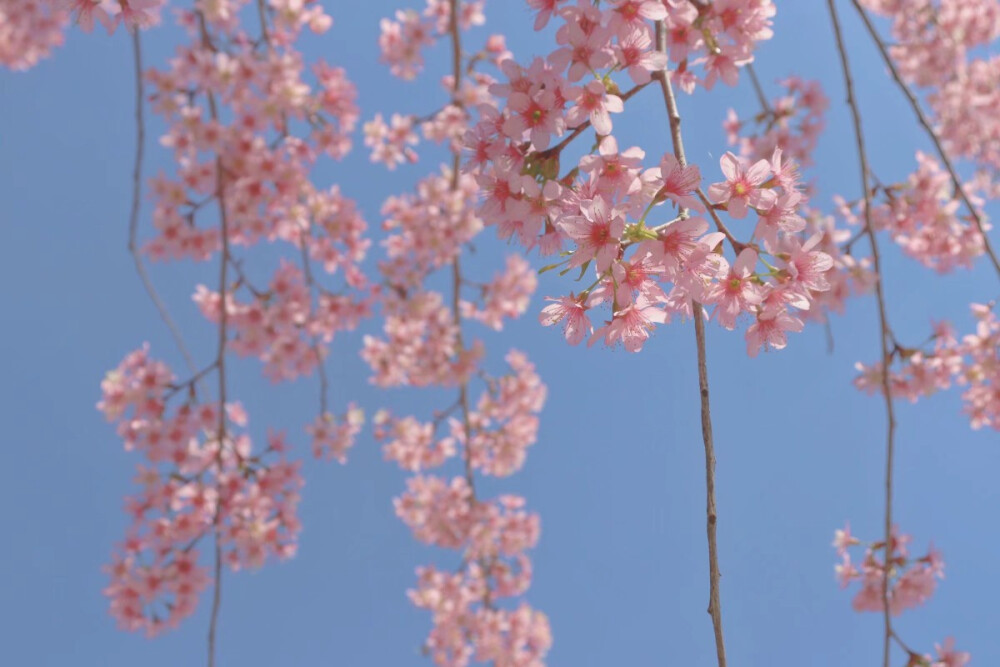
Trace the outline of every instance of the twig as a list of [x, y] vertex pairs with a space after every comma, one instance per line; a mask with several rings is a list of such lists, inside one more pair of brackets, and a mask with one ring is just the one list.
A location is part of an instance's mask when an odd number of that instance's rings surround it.
[[149, 297], [162, 320], [168, 329], [191, 374], [196, 374], [197, 367], [180, 331], [154, 286], [147, 272], [137, 244], [138, 221], [141, 207], [142, 169], [144, 154], [145, 128], [144, 115], [144, 84], [142, 76], [142, 62], [140, 30], [133, 30], [132, 35], [136, 90], [136, 105], [135, 109], [136, 127], [136, 149], [132, 182], [132, 197], [129, 224], [128, 248], [134, 262], [136, 271]]
[[[710, 406], [703, 310], [696, 300], [692, 304], [697, 351], [702, 433], [705, 453], [707, 534], [708, 540], [710, 580], [710, 597], [708, 611], [712, 618], [716, 647], [718, 667], [726, 667], [726, 658], [721, 614], [720, 583], [721, 574], [718, 563], [717, 536], [717, 514], [715, 492], [715, 458]], [[680, 125], [681, 120], [668, 72], [665, 68], [658, 74], [668, 115], [674, 155], [682, 167], [687, 165]], [[656, 27], [656, 48], [663, 53], [667, 53], [665, 28], [662, 21], [658, 21]]]
[[717, 228], [722, 232], [733, 247], [734, 251], [738, 254], [749, 245], [741, 242], [733, 236], [716, 212], [712, 204], [708, 199], [703, 190], [699, 187], [696, 192], [709, 214], [712, 218]]
[[[558, 154], [570, 143], [592, 125], [589, 119], [576, 128], [557, 144], [539, 153], [540, 158], [547, 158]], [[621, 100], [625, 102], [651, 83], [652, 81], [637, 85], [620, 95]]]
[[[463, 448], [464, 470], [466, 480], [470, 490], [469, 506], [474, 509], [478, 502], [476, 492], [471, 450], [472, 432], [468, 391], [468, 379], [464, 379], [460, 384], [458, 402], [461, 408], [462, 420], [465, 443]], [[453, 84], [452, 92], [455, 105], [462, 106], [459, 97], [462, 73], [461, 58], [461, 39], [459, 25], [459, 0], [449, 0], [450, 12], [449, 30], [452, 50]], [[460, 356], [465, 350], [461, 323], [460, 292], [463, 283], [459, 252], [452, 264], [452, 308], [456, 334], [457, 352]], [[458, 192], [461, 161], [461, 153], [453, 149], [453, 156], [450, 188], [452, 192]], [[489, 610], [493, 607], [491, 590], [488, 584], [483, 589], [483, 606]], [[479, 563], [485, 573], [491, 571], [490, 563], [484, 558], [480, 558]]]
[[270, 50], [272, 44], [267, 26], [266, 9], [264, 0], [257, 0], [257, 7], [261, 28], [261, 34], [262, 38]]
[[193, 391], [195, 384], [206, 375], [217, 368], [217, 362], [213, 361], [213, 363], [199, 371], [191, 377], [183, 382], [170, 385], [170, 386], [164, 397], [168, 399], [184, 388], [189, 388]]
[[[310, 346], [316, 358], [317, 368], [320, 384], [319, 400], [320, 404], [320, 415], [328, 414], [328, 379], [325, 368], [323, 355], [318, 337], [314, 337]], [[312, 271], [306, 239], [311, 238], [311, 221], [310, 228], [300, 236], [299, 244], [301, 252], [304, 276], [311, 291], [314, 287], [321, 295], [327, 291], [316, 281]], [[310, 317], [313, 313], [313, 306], [310, 300]]]
[[[467, 380], [460, 384], [458, 402], [461, 408], [464, 434], [465, 438], [464, 457], [465, 477], [472, 493], [470, 502], [476, 503], [474, 475], [471, 460], [471, 427]], [[458, 22], [458, 0], [449, 0], [450, 10], [449, 31], [452, 50], [453, 87], [452, 92], [457, 104], [462, 72], [461, 63], [461, 40]], [[464, 345], [461, 322], [460, 297], [461, 287], [463, 283], [459, 256], [452, 262], [452, 307], [454, 324], [456, 328], [458, 355], [464, 351]], [[458, 190], [459, 180], [460, 156], [457, 152], [453, 152], [453, 159], [450, 188], [453, 192]]]
[[764, 112], [773, 117], [775, 114], [767, 99], [756, 73], [752, 63], [748, 63], [745, 67], [748, 73], [754, 89], [758, 98], [760, 104]]
[[826, 342], [826, 350], [828, 355], [832, 355], [834, 352], [835, 344], [831, 321], [830, 322], [829, 311], [824, 314], [824, 327]]
[[891, 622], [889, 606], [889, 568], [892, 557], [892, 509], [893, 487], [894, 443], [896, 422], [889, 378], [889, 366], [891, 362], [891, 354], [889, 344], [890, 332], [886, 310], [880, 254], [874, 229], [871, 220], [871, 198], [869, 190], [869, 170], [862, 129], [860, 114], [854, 92], [852, 76], [837, 11], [833, 0], [827, 0], [846, 87], [847, 103], [850, 109], [854, 128], [864, 196], [865, 229], [871, 246], [873, 265], [876, 276], [875, 286], [878, 308], [882, 362], [882, 375], [881, 379], [887, 418], [884, 527], [885, 537], [884, 564], [885, 570], [882, 582], [883, 619], [884, 627], [883, 650], [883, 667], [890, 667], [890, 643], [894, 633]]
[[[687, 218], [687, 209], [684, 210], [684, 215], [680, 215], [666, 222], [646, 229], [649, 231], [654, 233], [658, 236], [661, 233], [667, 230], [674, 224]], [[622, 250], [626, 249], [633, 245], [650, 239], [640, 238], [642, 239], [629, 239], [621, 244]]]
[[999, 277], [1000, 275], [1000, 260], [991, 245], [980, 214], [970, 200], [947, 153], [944, 148], [938, 135], [922, 110], [920, 103], [911, 89], [903, 80], [885, 45], [867, 13], [857, 0], [850, 0], [864, 23], [866, 28], [876, 45], [894, 80], [909, 102], [919, 122], [931, 140], [952, 181], [955, 190], [967, 208], [983, 240], [983, 248]]
[[[215, 161], [216, 173], [215, 196], [217, 201], [220, 223], [220, 233], [222, 246], [219, 270], [219, 288], [220, 308], [216, 364], [218, 372], [218, 392], [219, 406], [218, 411], [216, 464], [221, 471], [223, 460], [222, 455], [227, 435], [225, 407], [227, 400], [225, 357], [227, 338], [227, 314], [228, 267], [231, 260], [228, 233], [228, 215], [225, 198], [225, 182], [226, 172], [221, 155], [217, 155]], [[220, 498], [213, 520], [215, 542], [214, 551], [214, 572], [212, 601], [207, 642], [208, 667], [215, 667], [216, 634], [221, 601], [222, 572], [221, 537], [221, 510], [223, 502]], [[213, 49], [203, 12], [197, 12], [203, 46]], [[213, 92], [207, 92], [211, 120], [218, 122], [218, 107]]]

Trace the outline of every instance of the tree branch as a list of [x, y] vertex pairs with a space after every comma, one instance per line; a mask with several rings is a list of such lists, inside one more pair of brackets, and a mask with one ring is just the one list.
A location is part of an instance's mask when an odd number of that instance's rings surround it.
[[875, 286], [878, 308], [882, 362], [882, 386], [887, 418], [886, 449], [884, 539], [885, 543], [884, 556], [885, 570], [882, 582], [883, 619], [884, 629], [882, 667], [890, 667], [890, 645], [894, 632], [892, 628], [889, 606], [889, 565], [892, 558], [892, 510], [893, 488], [894, 446], [896, 421], [889, 379], [889, 366], [891, 362], [891, 353], [889, 345], [890, 332], [886, 310], [880, 254], [871, 218], [871, 198], [869, 190], [869, 169], [862, 128], [860, 114], [854, 92], [852, 77], [837, 11], [833, 0], [827, 0], [846, 87], [847, 103], [851, 112], [860, 167], [864, 202], [865, 228], [871, 247], [873, 266], [876, 276]]
[[748, 73], [758, 99], [763, 111], [772, 117], [775, 115], [773, 110], [769, 103], [758, 78], [752, 63], [748, 63], [745, 67]]
[[850, 0], [864, 23], [867, 30], [878, 49], [894, 80], [909, 102], [919, 122], [931, 140], [952, 181], [955, 190], [968, 210], [983, 240], [984, 252], [989, 258], [999, 278], [1000, 276], [1000, 260], [991, 245], [980, 214], [970, 200], [950, 158], [945, 150], [937, 133], [933, 128], [923, 111], [919, 101], [912, 90], [903, 80], [885, 45], [867, 13], [857, 0]]
[[[710, 597], [708, 611], [712, 618], [716, 647], [718, 667], [726, 667], [726, 658], [721, 614], [720, 581], [721, 575], [718, 563], [717, 534], [717, 514], [715, 492], [715, 458], [710, 406], [703, 310], [696, 300], [692, 304], [697, 351], [702, 433], [705, 453], [707, 534], [709, 555]], [[657, 76], [660, 82], [667, 111], [674, 155], [682, 167], [687, 165], [680, 125], [681, 119], [667, 69], [663, 69]], [[656, 48], [663, 53], [667, 53], [665, 28], [661, 20], [656, 26]]]
[[[592, 125], [589, 119], [576, 127], [575, 129], [557, 144], [539, 153], [540, 157], [545, 158], [557, 155], [570, 143]], [[652, 81], [637, 85], [620, 95], [621, 100], [625, 102], [651, 83]]]
[[140, 31], [135, 29], [132, 33], [133, 56], [135, 72], [136, 94], [135, 116], [136, 120], [136, 149], [132, 181], [132, 197], [129, 221], [128, 249], [133, 259], [136, 271], [144, 288], [162, 320], [168, 329], [191, 374], [196, 374], [197, 367], [181, 333], [150, 279], [137, 244], [137, 233], [141, 202], [142, 180], [142, 170], [144, 154], [145, 129], [144, 114], [144, 89]]

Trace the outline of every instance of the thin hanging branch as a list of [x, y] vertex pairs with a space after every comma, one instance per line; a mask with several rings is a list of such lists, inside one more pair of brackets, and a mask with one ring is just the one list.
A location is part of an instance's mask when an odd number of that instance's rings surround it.
[[886, 448], [884, 538], [885, 542], [884, 553], [885, 571], [882, 582], [883, 621], [884, 627], [882, 667], [890, 667], [890, 642], [894, 636], [889, 608], [889, 566], [892, 556], [892, 531], [893, 515], [892, 511], [895, 432], [896, 422], [889, 380], [889, 367], [891, 362], [890, 331], [886, 310], [880, 254], [871, 218], [871, 197], [869, 189], [869, 169], [862, 128], [860, 114], [854, 93], [853, 82], [838, 15], [833, 0], [827, 0], [844, 78], [847, 100], [851, 113], [859, 159], [864, 200], [865, 232], [870, 242], [873, 265], [876, 276], [875, 286], [878, 308], [882, 365], [881, 380], [887, 418]]
[[[464, 475], [470, 491], [469, 503], [474, 508], [479, 501], [477, 496], [471, 449], [472, 437], [472, 428], [470, 416], [469, 383], [467, 378], [460, 383], [458, 402], [460, 409], [465, 443], [463, 451]], [[460, 94], [462, 71], [462, 51], [459, 21], [459, 0], [449, 0], [450, 13], [449, 30], [452, 52], [452, 90], [453, 104], [461, 106]], [[464, 282], [462, 275], [459, 251], [452, 264], [452, 311], [456, 334], [457, 351], [459, 355], [465, 351], [465, 345], [463, 337], [460, 301], [461, 288]], [[451, 192], [458, 192], [460, 185], [461, 152], [453, 148], [452, 166], [450, 188]], [[488, 585], [484, 587], [482, 601], [485, 608], [492, 609], [493, 605], [491, 589]], [[489, 571], [489, 562], [484, 558], [480, 558], [479, 563], [485, 573]]]
[[[227, 436], [226, 417], [227, 388], [225, 358], [228, 320], [227, 305], [228, 281], [228, 269], [231, 259], [228, 232], [229, 228], [225, 194], [226, 172], [221, 154], [217, 154], [215, 161], [215, 192], [220, 224], [221, 250], [219, 273], [219, 290], [220, 308], [216, 358], [215, 363], [218, 374], [218, 387], [219, 413], [217, 427], [217, 449], [215, 460], [221, 471], [223, 460], [222, 454]], [[214, 570], [212, 604], [207, 641], [208, 667], [215, 667], [216, 637], [219, 613], [221, 605], [222, 572], [221, 533], [221, 497], [213, 519], [214, 535]], [[197, 14], [203, 47], [214, 51], [204, 14], [200, 10]], [[219, 116], [215, 95], [209, 90], [207, 97], [210, 117], [213, 122], [218, 122]]]
[[[697, 301], [692, 303], [697, 353], [697, 360], [700, 396], [702, 433], [705, 453], [707, 533], [709, 558], [710, 598], [707, 611], [711, 615], [715, 638], [718, 667], [726, 667], [726, 657], [722, 623], [720, 591], [720, 581], [721, 575], [718, 563], [717, 532], [717, 515], [715, 491], [715, 469], [716, 463], [710, 410], [709, 387], [707, 371], [707, 360], [703, 309]], [[668, 115], [673, 152], [681, 166], [687, 165], [680, 125], [681, 120], [668, 72], [665, 68], [656, 75], [660, 82]], [[656, 26], [656, 46], [661, 53], [667, 54], [665, 27], [660, 20]], [[682, 217], [687, 211], [682, 211]]]
[[[221, 471], [223, 450], [227, 436], [226, 415], [227, 388], [226, 384], [225, 351], [227, 340], [227, 274], [229, 254], [228, 225], [225, 197], [225, 175], [222, 158], [218, 156], [216, 160], [216, 189], [221, 229], [222, 255], [220, 259], [219, 278], [220, 308], [216, 365], [218, 372], [219, 415], [217, 429], [217, 445], [216, 459]], [[213, 595], [208, 637], [208, 667], [215, 667], [215, 641], [221, 598], [222, 559], [220, 542], [221, 534], [220, 517], [221, 499], [216, 511], [214, 526], [215, 533]], [[211, 107], [213, 120], [217, 120], [216, 107], [212, 99]]]
[[[458, 0], [450, 0], [449, 31], [452, 55], [452, 95], [454, 104], [460, 104], [459, 96], [462, 76], [461, 57], [461, 39], [458, 18], [459, 11]], [[458, 403], [460, 405], [465, 439], [464, 456], [465, 477], [472, 494], [470, 502], [476, 503], [474, 475], [472, 467], [470, 446], [472, 437], [470, 419], [470, 409], [468, 397], [468, 381], [463, 381], [460, 386]], [[462, 281], [459, 255], [452, 263], [452, 304], [453, 318], [457, 334], [457, 345], [459, 354], [465, 350], [461, 323], [460, 296]], [[450, 188], [453, 193], [459, 189], [460, 167], [460, 154], [453, 150]]]
[[133, 259], [136, 271], [144, 288], [162, 320], [168, 329], [191, 374], [196, 375], [197, 367], [181, 333], [150, 279], [137, 244], [137, 234], [139, 217], [141, 206], [142, 178], [145, 134], [144, 103], [145, 94], [144, 89], [142, 56], [140, 32], [135, 29], [132, 33], [132, 40], [136, 90], [135, 116], [136, 120], [136, 149], [132, 180], [132, 195], [129, 224], [128, 250]]
[[745, 69], [748, 73], [759, 102], [763, 111], [772, 117], [775, 115], [773, 110], [768, 101], [761, 84], [758, 78], [752, 63], [745, 65]]
[[944, 148], [939, 137], [926, 116], [915, 94], [901, 76], [884, 43], [867, 13], [857, 0], [850, 0], [863, 21], [867, 30], [878, 49], [894, 80], [909, 102], [919, 122], [931, 140], [952, 181], [953, 187], [968, 210], [983, 240], [983, 248], [1000, 278], [1000, 261], [988, 238], [981, 215], [970, 200], [951, 160]]
[[[562, 150], [581, 134], [591, 127], [591, 122], [589, 118], [575, 128], [563, 139], [558, 143], [551, 147], [539, 153], [540, 157], [545, 158], [551, 157], [560, 154]], [[651, 81], [645, 83], [636, 85], [632, 88], [618, 95], [623, 102], [627, 101], [632, 97], [651, 83]]]

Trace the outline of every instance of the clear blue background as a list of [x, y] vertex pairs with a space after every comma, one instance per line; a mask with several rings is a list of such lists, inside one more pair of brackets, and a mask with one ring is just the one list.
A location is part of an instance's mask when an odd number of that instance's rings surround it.
[[[176, 352], [134, 274], [126, 248], [130, 174], [134, 139], [132, 65], [128, 36], [72, 32], [65, 47], [27, 74], [0, 73], [0, 295], [0, 399], [4, 441], [0, 493], [0, 623], [5, 664], [47, 667], [203, 665], [208, 599], [181, 629], [153, 641], [117, 631], [107, 612], [102, 567], [126, 525], [121, 498], [131, 491], [136, 455], [126, 453], [95, 407], [103, 374], [143, 341], [180, 368]], [[499, 337], [485, 334], [494, 366], [511, 345], [529, 353], [551, 390], [538, 439], [521, 474], [483, 488], [523, 493], [544, 521], [529, 601], [550, 615], [555, 641], [549, 665], [715, 665], [707, 598], [703, 454], [699, 426], [692, 324], [661, 327], [642, 353], [565, 346], [557, 330], [541, 330], [535, 318], [545, 296], [567, 288], [546, 273], [528, 315]], [[827, 354], [822, 327], [794, 337], [788, 349], [748, 360], [742, 336], [709, 325], [708, 349], [717, 447], [723, 609], [730, 661], [735, 665], [875, 665], [881, 654], [881, 618], [854, 613], [833, 579], [832, 531], [849, 518], [858, 535], [875, 537], [881, 532], [884, 423], [881, 402], [851, 388], [854, 361], [876, 359], [878, 335], [872, 298], [851, 301], [846, 317], [833, 319], [835, 352]], [[439, 554], [415, 542], [393, 513], [390, 499], [403, 488], [404, 475], [386, 462], [367, 431], [345, 466], [307, 461], [300, 554], [289, 562], [224, 577], [219, 665], [429, 665], [418, 653], [431, 619], [404, 598], [418, 564], [441, 562]], [[899, 410], [896, 519], [921, 550], [932, 538], [948, 562], [947, 578], [929, 604], [898, 619], [896, 628], [908, 643], [924, 649], [952, 634], [980, 667], [1000, 664], [996, 595], [1000, 588], [996, 471], [1000, 463], [997, 433], [971, 431], [955, 391]], [[859, 192], [856, 161], [828, 17], [822, 3], [782, 2], [775, 23], [776, 37], [759, 49], [757, 68], [770, 93], [778, 92], [772, 81], [794, 72], [822, 80], [831, 99], [828, 128], [817, 153], [818, 202]], [[329, 3], [336, 23], [330, 34], [305, 39], [306, 54], [345, 66], [358, 86], [365, 119], [380, 111], [426, 112], [440, 105], [447, 44], [430, 52], [429, 74], [415, 83], [399, 83], [377, 61], [378, 20], [401, 6], [394, 2]], [[967, 304], [997, 297], [997, 280], [986, 265], [941, 279], [886, 244], [891, 321], [902, 338], [914, 342], [927, 336], [930, 318], [949, 318], [965, 331], [971, 327]], [[875, 170], [883, 180], [901, 178], [913, 168], [915, 147], [928, 148], [900, 94], [891, 87], [857, 20], [841, 3]], [[301, 456], [308, 456], [302, 425], [314, 418], [316, 379], [270, 387], [253, 361], [234, 362], [231, 393], [245, 402], [257, 438], [270, 426], [288, 429]], [[376, 392], [358, 355], [361, 331], [339, 339], [329, 365], [335, 406], [355, 398], [371, 412], [380, 405], [421, 416], [450, 403], [450, 397], [422, 391]], [[369, 163], [363, 147], [342, 164], [325, 163], [315, 172], [318, 184], [338, 182], [377, 227], [382, 198], [408, 188], [444, 155], [425, 149], [423, 163], [391, 173]], [[728, 106], [756, 110], [751, 89], [745, 85], [680, 100], [689, 155], [712, 182], [725, 140], [720, 125]], [[189, 301], [195, 282], [209, 280], [211, 265], [172, 264], [155, 267], [153, 276], [203, 361], [214, 353], [212, 330]], [[622, 147], [640, 143], [653, 153], [670, 149], [662, 103], [653, 87], [639, 96], [614, 126]], [[532, 17], [522, 1], [487, 3], [490, 31], [505, 32], [518, 59], [549, 52], [551, 36], [531, 33]], [[145, 35], [147, 65], [162, 64], [172, 51], [179, 32], [170, 25]], [[148, 174], [171, 169], [170, 155], [155, 143], [163, 127], [155, 119], [150, 126]], [[503, 247], [487, 232], [477, 244], [483, 262], [501, 263]], [[465, 38], [475, 48], [487, 34], [479, 29]]]

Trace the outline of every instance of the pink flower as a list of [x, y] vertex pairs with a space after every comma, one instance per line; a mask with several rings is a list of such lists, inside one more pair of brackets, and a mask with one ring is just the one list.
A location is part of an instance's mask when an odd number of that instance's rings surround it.
[[513, 92], [508, 99], [508, 108], [512, 114], [503, 122], [503, 132], [515, 141], [521, 141], [524, 134], [527, 134], [536, 150], [543, 151], [549, 146], [551, 135], [563, 133], [565, 123], [554, 94], [547, 89], [530, 95], [520, 92]]
[[846, 553], [848, 547], [860, 544], [859, 540], [852, 535], [849, 522], [848, 521], [843, 529], [837, 529], [835, 532], [835, 537], [832, 545], [837, 549], [837, 553], [842, 555]]
[[770, 172], [770, 166], [767, 160], [760, 160], [747, 169], [742, 160], [728, 151], [720, 160], [720, 165], [727, 182], [711, 184], [708, 190], [708, 195], [715, 204], [727, 204], [727, 210], [732, 217], [739, 219], [746, 217], [749, 208], [767, 210], [774, 204], [777, 197], [773, 191], [761, 187], [767, 179]]
[[829, 290], [831, 286], [827, 278], [827, 274], [833, 267], [833, 260], [831, 256], [823, 252], [813, 250], [821, 240], [821, 235], [815, 235], [802, 245], [798, 238], [792, 237], [787, 244], [787, 258], [783, 263], [793, 282], [805, 290], [819, 292]]
[[568, 343], [572, 345], [578, 345], [586, 333], [592, 332], [592, 326], [586, 313], [587, 307], [582, 303], [581, 299], [572, 295], [556, 298], [546, 297], [546, 300], [556, 302], [543, 308], [539, 316], [540, 323], [544, 326], [551, 326], [565, 320], [564, 325], [564, 334]]
[[77, 12], [76, 20], [83, 30], [89, 32], [93, 29], [95, 17], [107, 29], [109, 33], [113, 32], [116, 25], [117, 19], [112, 17], [104, 6], [107, 4], [105, 0], [69, 0], [68, 9], [72, 12]]
[[534, 25], [534, 30], [538, 31], [543, 29], [548, 23], [552, 15], [557, 10], [557, 5], [566, 0], [527, 0], [528, 5], [533, 9], [537, 10], [537, 13]]
[[730, 330], [735, 327], [736, 320], [741, 313], [750, 311], [752, 307], [759, 305], [763, 299], [759, 285], [754, 280], [754, 271], [757, 260], [757, 253], [752, 249], [746, 248], [740, 254], [725, 278], [709, 287], [704, 297], [704, 304], [716, 304], [714, 314], [721, 325]]
[[936, 589], [936, 579], [941, 576], [943, 564], [937, 569], [926, 563], [918, 561], [910, 566], [896, 581], [890, 592], [890, 609], [894, 615], [900, 614], [905, 610], [921, 605], [928, 600]]
[[651, 256], [654, 261], [663, 263], [666, 273], [671, 276], [682, 268], [703, 247], [700, 239], [708, 229], [707, 221], [699, 217], [692, 217], [673, 222], [660, 232], [658, 239], [644, 242], [642, 247]]
[[842, 562], [835, 565], [835, 572], [842, 589], [847, 587], [853, 580], [861, 576], [859, 571], [851, 562], [850, 554], [845, 551], [842, 554]]
[[875, 612], [880, 612], [884, 609], [882, 594], [881, 576], [880, 571], [873, 573], [866, 571], [863, 585], [861, 589], [855, 596], [852, 601], [852, 607], [855, 611], [860, 612], [868, 611]]
[[588, 117], [596, 133], [602, 136], [610, 134], [612, 130], [612, 122], [609, 113], [620, 113], [625, 109], [619, 96], [608, 93], [602, 81], [592, 80], [583, 88], [577, 87], [571, 88], [568, 99], [576, 101], [576, 105], [569, 110], [566, 117], [568, 127], [579, 127]]
[[[937, 660], [932, 663], [932, 667], [964, 667], [971, 661], [971, 654], [967, 652], [957, 651], [954, 648], [954, 637], [947, 637], [943, 644], [935, 644], [935, 651], [938, 653]], [[925, 659], [930, 660], [930, 656], [925, 656]]]
[[313, 438], [312, 446], [314, 455], [318, 458], [335, 459], [341, 464], [346, 463], [346, 452], [353, 446], [355, 439], [364, 423], [364, 412], [352, 403], [348, 409], [342, 420], [338, 421], [332, 414], [325, 412], [318, 417], [313, 424], [306, 426], [306, 430]]
[[376, 114], [374, 118], [363, 125], [365, 145], [372, 148], [371, 158], [372, 162], [382, 162], [390, 169], [394, 169], [398, 164], [417, 161], [417, 155], [413, 148], [418, 142], [418, 137], [413, 131], [413, 124], [411, 118], [395, 114], [391, 118], [391, 125], [386, 125], [380, 113]]
[[462, 316], [480, 321], [498, 331], [502, 329], [504, 318], [517, 318], [526, 310], [537, 284], [536, 273], [527, 261], [519, 255], [512, 255], [507, 258], [505, 271], [496, 275], [493, 281], [482, 286], [481, 291], [482, 306], [466, 301], [461, 301]]
[[579, 164], [580, 170], [599, 178], [590, 182], [594, 190], [604, 195], [622, 197], [633, 193], [641, 187], [638, 176], [645, 153], [639, 147], [631, 147], [623, 151], [619, 151], [618, 143], [614, 136], [609, 135], [601, 138], [597, 155], [588, 155], [581, 157]]
[[158, 11], [159, 7], [162, 3], [162, 0], [119, 0], [120, 8], [120, 17], [127, 29], [134, 32], [140, 28], [146, 28], [152, 26], [159, 20]]
[[609, 206], [602, 197], [598, 196], [593, 199], [581, 202], [580, 207], [582, 215], [565, 217], [559, 224], [562, 230], [578, 243], [569, 264], [571, 266], [580, 266], [591, 260], [596, 258], [596, 270], [602, 273], [608, 269], [620, 250], [620, 239], [625, 223], [624, 217], [618, 209]]
[[632, 352], [640, 351], [654, 324], [661, 324], [666, 322], [667, 314], [662, 308], [650, 302], [641, 295], [636, 302], [621, 310], [614, 313], [612, 321], [594, 332], [588, 344], [591, 345], [603, 334], [605, 345], [612, 346], [621, 341], [627, 351]]
[[657, 196], [667, 198], [676, 204], [678, 208], [686, 208], [698, 211], [704, 210], [700, 201], [693, 193], [698, 189], [701, 179], [700, 168], [696, 165], [681, 166], [678, 160], [672, 155], [668, 153], [663, 156], [659, 169], [663, 184]]
[[667, 55], [651, 48], [651, 40], [648, 30], [633, 30], [624, 39], [620, 39], [616, 49], [616, 56], [620, 67], [626, 69], [633, 82], [637, 85], [648, 83], [651, 79], [651, 72], [659, 72], [666, 68], [667, 62]]
[[615, 29], [620, 39], [625, 39], [637, 33], [648, 35], [649, 31], [647, 21], [658, 21], [667, 18], [667, 12], [662, 0], [615, 0], [615, 6], [612, 12], [609, 26]]
[[747, 329], [746, 336], [748, 354], [753, 358], [757, 355], [762, 347], [769, 347], [775, 349], [783, 349], [787, 344], [786, 331], [801, 332], [804, 326], [801, 320], [788, 314], [784, 309], [776, 312], [765, 312], [758, 314], [757, 320]]

